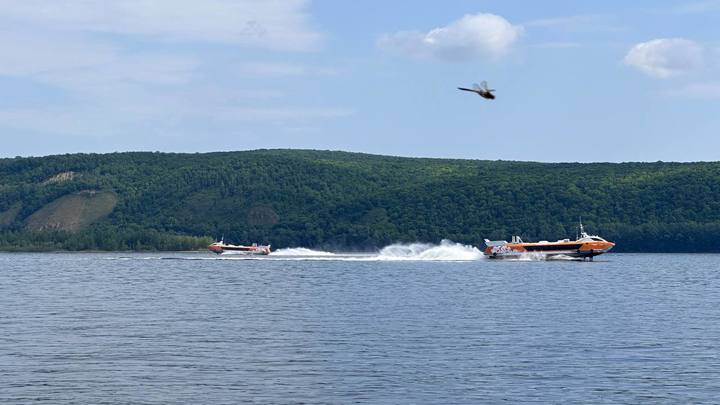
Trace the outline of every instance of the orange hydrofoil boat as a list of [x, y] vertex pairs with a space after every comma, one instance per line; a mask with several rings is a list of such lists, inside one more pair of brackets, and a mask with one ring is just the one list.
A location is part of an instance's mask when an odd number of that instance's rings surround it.
[[271, 245], [258, 245], [256, 242], [249, 246], [226, 244], [223, 237], [219, 242], [215, 242], [208, 246], [208, 249], [213, 252], [219, 254], [228, 253], [248, 255], [269, 255], [271, 252]]
[[573, 242], [569, 239], [565, 239], [554, 242], [542, 241], [534, 243], [529, 243], [523, 242], [519, 236], [513, 236], [511, 242], [504, 241], [492, 241], [484, 239], [486, 247], [483, 253], [490, 258], [521, 258], [525, 256], [532, 256], [536, 255], [545, 258], [557, 256], [563, 256], [575, 258], [592, 260], [594, 256], [602, 254], [610, 250], [616, 245], [596, 235], [590, 235], [585, 232], [582, 223], [579, 224], [579, 235]]

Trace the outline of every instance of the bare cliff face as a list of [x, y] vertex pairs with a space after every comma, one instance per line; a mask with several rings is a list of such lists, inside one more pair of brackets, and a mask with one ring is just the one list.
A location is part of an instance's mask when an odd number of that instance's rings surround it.
[[51, 202], [32, 214], [26, 221], [26, 228], [33, 231], [50, 230], [56, 230], [75, 231], [80, 230], [108, 216], [113, 210], [117, 202], [117, 197], [114, 193], [106, 191], [82, 191], [80, 192], [66, 195]]

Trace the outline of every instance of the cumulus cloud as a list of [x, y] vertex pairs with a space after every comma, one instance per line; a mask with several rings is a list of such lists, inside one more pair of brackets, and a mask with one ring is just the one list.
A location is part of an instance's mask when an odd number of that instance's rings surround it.
[[658, 78], [665, 78], [694, 71], [703, 67], [703, 55], [704, 51], [702, 46], [693, 41], [680, 38], [673, 38], [669, 39], [656, 39], [646, 42], [636, 44], [630, 49], [624, 59], [625, 63], [636, 68], [647, 75]]
[[463, 61], [481, 58], [487, 58], [496, 59], [506, 54], [522, 34], [523, 30], [522, 26], [512, 24], [500, 15], [482, 14], [466, 15], [444, 27], [435, 28], [426, 33], [414, 31], [406, 31], [382, 35], [378, 41], [378, 46], [382, 49], [399, 54], [420, 59], [431, 59], [451, 61]]
[[52, 30], [108, 33], [141, 36], [168, 41], [196, 41], [224, 43], [281, 50], [304, 50], [316, 48], [322, 36], [311, 28], [305, 11], [307, 0], [258, 1], [254, 0], [82, 0], [51, 1], [45, 0], [0, 0], [0, 18], [10, 23], [35, 23]]

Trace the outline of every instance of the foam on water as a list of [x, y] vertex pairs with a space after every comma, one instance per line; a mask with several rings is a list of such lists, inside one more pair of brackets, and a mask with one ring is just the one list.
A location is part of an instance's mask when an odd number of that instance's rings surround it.
[[[167, 256], [153, 256], [141, 258], [148, 260], [260, 260], [293, 261], [309, 261], [313, 260], [320, 261], [471, 261], [483, 259], [483, 253], [476, 247], [453, 242], [449, 240], [442, 240], [440, 244], [415, 243], [405, 244], [394, 244], [387, 246], [375, 253], [336, 253], [299, 247], [274, 250], [270, 255], [250, 255], [226, 253], [219, 255]], [[130, 257], [118, 257], [112, 259], [121, 260], [132, 259]]]
[[336, 254], [330, 252], [320, 251], [300, 247], [292, 248], [279, 249], [270, 253], [273, 256], [287, 256], [304, 257], [308, 256], [315, 257], [320, 257], [333, 256]]
[[562, 255], [555, 255], [547, 258], [546, 260], [553, 261], [580, 261], [584, 260], [582, 258], [564, 255], [560, 254]]
[[336, 253], [299, 247], [282, 249], [273, 252], [268, 256], [254, 256], [255, 259], [268, 260], [321, 260], [344, 261], [461, 261], [469, 261], [483, 259], [483, 253], [475, 247], [452, 242], [448, 240], [442, 240], [439, 245], [422, 243], [400, 244], [392, 244], [382, 249], [377, 253]]
[[579, 258], [560, 254], [549, 256], [543, 253], [531, 252], [525, 252], [513, 257], [507, 257], [502, 260], [509, 261], [580, 261], [583, 259]]
[[464, 245], [447, 240], [442, 240], [440, 245], [436, 245], [420, 243], [406, 244], [393, 244], [382, 249], [376, 257], [379, 260], [405, 260], [428, 261], [469, 261], [482, 259], [483, 255], [481, 251], [474, 246]]

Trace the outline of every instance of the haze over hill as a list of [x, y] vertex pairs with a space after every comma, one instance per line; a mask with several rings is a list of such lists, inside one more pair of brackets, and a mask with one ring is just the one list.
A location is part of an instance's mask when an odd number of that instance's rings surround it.
[[224, 235], [227, 241], [238, 243], [272, 243], [275, 248], [295, 246], [341, 250], [369, 250], [397, 242], [438, 242], [443, 239], [480, 246], [483, 238], [506, 238], [516, 233], [528, 240], [572, 237], [580, 215], [588, 229], [618, 243], [616, 251], [720, 251], [720, 163], [550, 163], [406, 158], [339, 152], [304, 150], [259, 150], [255, 151], [196, 154], [144, 153], [76, 154], [29, 158], [0, 159], [0, 247], [7, 250], [40, 249], [187, 249], [203, 247], [213, 238]]

